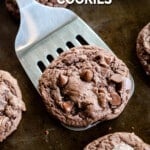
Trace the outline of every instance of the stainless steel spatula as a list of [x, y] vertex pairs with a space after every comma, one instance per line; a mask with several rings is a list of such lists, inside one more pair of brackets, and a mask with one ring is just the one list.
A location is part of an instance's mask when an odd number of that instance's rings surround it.
[[[19, 31], [17, 35], [15, 43], [15, 47], [16, 53], [21, 63], [27, 74], [31, 80], [36, 89], [38, 89], [38, 81], [45, 67], [47, 67], [53, 59], [54, 59], [62, 52], [71, 48], [71, 47], [90, 44], [93, 45], [97, 45], [103, 48], [112, 52], [108, 46], [104, 42], [81, 18], [71, 11], [67, 9], [63, 8], [57, 8], [51, 7], [51, 8], [40, 4], [34, 0], [17, 0], [18, 5], [20, 10], [21, 17], [21, 21]], [[132, 83], [132, 87], [131, 96], [134, 90], [134, 83], [131, 76]]]
[[38, 85], [38, 80], [41, 75], [43, 69], [54, 59], [63, 51], [68, 50], [70, 47], [77, 46], [84, 44], [88, 44], [97, 45], [103, 48], [111, 51], [109, 48], [102, 40], [81, 18], [71, 11], [67, 9], [63, 8], [59, 8], [49, 7], [40, 4], [34, 0], [17, 0], [18, 5], [20, 10], [21, 17], [21, 21], [19, 31], [17, 35], [15, 43], [15, 47], [16, 53], [21, 63], [32, 82], [36, 89]]

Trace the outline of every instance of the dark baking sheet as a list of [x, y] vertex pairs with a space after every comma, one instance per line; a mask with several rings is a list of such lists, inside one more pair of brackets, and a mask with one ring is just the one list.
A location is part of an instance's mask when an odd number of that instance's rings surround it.
[[23, 98], [27, 107], [27, 112], [23, 114], [23, 118], [17, 130], [2, 143], [0, 145], [0, 150], [36, 150], [80, 150], [88, 143], [97, 138], [106, 134], [118, 131], [134, 132], [144, 140], [145, 142], [150, 143], [150, 79], [144, 74], [143, 70], [136, 57], [135, 52], [136, 37], [141, 28], [150, 21], [150, 0], [113, 0], [113, 4], [109, 6], [87, 5], [72, 5], [68, 8], [75, 11], [79, 15], [97, 32], [119, 57], [127, 64], [130, 69], [135, 81], [135, 92], [121, 116], [116, 119], [98, 124], [97, 126], [85, 131], [79, 132], [70, 131], [61, 126], [58, 122], [51, 118], [46, 111], [44, 106], [41, 101], [41, 98], [36, 91], [28, 78], [16, 57], [14, 49], [14, 42], [18, 27], [18, 23], [11, 18], [5, 9], [4, 0], [0, 0], [0, 69], [7, 70], [18, 79], [23, 94]]

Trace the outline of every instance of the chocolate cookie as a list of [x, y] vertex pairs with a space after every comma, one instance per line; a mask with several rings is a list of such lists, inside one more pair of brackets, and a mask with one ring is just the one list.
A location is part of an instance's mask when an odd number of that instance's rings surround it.
[[145, 143], [137, 136], [133, 133], [117, 132], [119, 133], [109, 134], [107, 135], [97, 139], [98, 140], [95, 140], [89, 144], [83, 149], [85, 150], [150, 150], [150, 145], [149, 145]]
[[148, 23], [140, 32], [137, 39], [137, 55], [143, 67], [146, 72], [147, 75], [150, 75], [150, 23]]
[[99, 121], [108, 120], [112, 119], [116, 117], [122, 112], [126, 105], [131, 95], [131, 89], [132, 85], [131, 81], [129, 77], [129, 71], [126, 65], [119, 59], [110, 52], [102, 49], [95, 46], [82, 46], [73, 48], [68, 51], [61, 54], [57, 59], [53, 61], [50, 65], [44, 72], [41, 77], [39, 81], [39, 90], [46, 106], [48, 111], [59, 120], [63, 123], [69, 126], [78, 127], [86, 127], [90, 125]]
[[13, 78], [8, 72], [0, 70], [0, 142], [1, 142], [14, 131], [16, 130], [19, 123], [22, 117], [22, 111], [24, 111], [26, 110], [24, 102], [22, 101], [22, 97], [19, 86], [18, 85], [16, 79]]
[[[13, 16], [17, 19], [19, 19], [20, 13], [19, 15], [19, 10], [17, 5], [16, 0], [5, 0], [6, 7], [7, 9], [12, 15]], [[45, 5], [52, 7], [66, 7], [68, 4], [67, 3], [61, 4], [58, 3], [57, 0], [35, 0], [38, 2]]]

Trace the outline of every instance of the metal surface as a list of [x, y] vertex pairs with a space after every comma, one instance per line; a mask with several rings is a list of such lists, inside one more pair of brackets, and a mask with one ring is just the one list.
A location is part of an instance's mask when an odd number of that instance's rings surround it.
[[34, 0], [17, 0], [18, 5], [20, 10], [21, 17], [21, 21], [18, 34], [17, 35], [15, 43], [15, 48], [17, 53], [20, 53], [32, 45], [39, 41], [53, 32], [59, 28], [63, 27], [64, 26], [76, 18], [76, 15], [71, 11], [67, 9], [63, 8], [50, 7], [42, 5]]
[[[80, 18], [76, 14], [71, 11], [64, 8], [60, 8], [48, 7], [42, 5], [33, 0], [26, 0], [28, 1], [21, 0], [17, 0], [20, 9], [21, 17], [21, 21], [18, 33], [15, 42], [15, 48], [17, 56], [26, 72], [36, 89], [38, 89], [38, 81], [42, 73], [38, 65], [39, 60], [46, 66], [50, 65], [47, 57], [49, 55], [53, 56], [55, 59], [58, 55], [57, 49], [60, 48], [64, 51], [69, 49], [66, 43], [71, 42], [75, 46], [81, 45], [80, 41], [76, 37], [80, 35], [85, 39], [88, 44], [97, 45], [107, 50], [111, 51], [111, 50], [93, 30]], [[131, 96], [134, 89], [132, 88]], [[132, 83], [133, 87], [134, 87], [133, 82]]]
[[137, 34], [140, 30], [150, 19], [150, 1], [148, 0], [143, 1], [141, 0], [136, 1], [124, 0], [125, 1], [114, 0], [112, 5], [108, 6], [86, 5], [71, 5], [70, 8], [78, 14], [79, 14], [81, 18], [85, 19], [90, 26], [100, 35], [113, 50], [118, 57], [125, 61], [134, 77], [135, 83], [135, 92], [133, 96], [124, 111], [119, 118], [109, 121], [101, 123], [94, 127], [86, 131], [76, 132], [68, 130], [63, 127], [51, 117], [47, 113], [44, 106], [41, 102], [41, 98], [36, 91], [28, 78], [16, 57], [14, 49], [14, 42], [18, 27], [18, 23], [14, 22], [12, 18], [7, 13], [4, 6], [4, 1], [0, 1], [0, 18], [1, 22], [0, 29], [0, 68], [8, 71], [17, 78], [23, 93], [23, 98], [27, 106], [27, 112], [23, 114], [23, 118], [17, 131], [7, 138], [4, 142], [0, 144], [0, 149], [5, 150], [36, 150], [71, 150], [80, 150], [88, 143], [97, 138], [106, 134], [118, 131], [123, 131], [134, 132], [144, 140], [145, 142], [150, 143], [150, 96], [149, 92], [150, 90], [150, 79], [145, 75], [141, 66], [139, 63], [135, 54], [135, 46]]
[[[64, 43], [63, 39], [65, 40], [64, 36], [63, 36], [65, 33], [66, 37], [70, 38], [71, 34], [67, 34], [66, 35], [67, 31], [61, 29], [65, 26], [68, 26], [72, 21], [76, 20], [77, 16], [71, 11], [64, 8], [60, 8], [48, 7], [40, 4], [33, 0], [28, 0], [26, 1], [22, 0], [18, 0], [17, 2], [19, 6], [21, 14], [21, 20], [19, 29], [15, 42], [15, 48], [17, 56], [36, 89], [37, 89], [38, 85], [38, 80], [41, 75], [41, 71], [39, 67], [38, 66], [38, 62], [41, 61], [47, 66], [48, 65], [48, 61], [46, 58], [50, 53], [53, 57], [57, 57], [56, 51], [58, 43], [59, 43], [60, 48]], [[59, 29], [59, 34], [58, 32]]]

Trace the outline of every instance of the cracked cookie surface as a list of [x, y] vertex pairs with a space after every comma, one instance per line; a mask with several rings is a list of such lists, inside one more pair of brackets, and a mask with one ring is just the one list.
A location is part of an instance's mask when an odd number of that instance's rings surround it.
[[85, 150], [150, 150], [150, 145], [149, 145], [145, 143], [137, 136], [133, 133], [121, 132], [117, 132], [115, 133], [106, 135], [95, 140], [87, 145], [84, 149]]
[[16, 79], [13, 78], [8, 72], [0, 70], [0, 142], [1, 142], [9, 135], [15, 130], [16, 130], [19, 123], [22, 117], [22, 111], [25, 111], [26, 109], [24, 102], [22, 101], [22, 97], [19, 86], [18, 85]]
[[150, 21], [140, 32], [137, 39], [137, 55], [147, 75], [150, 75]]
[[54, 116], [63, 123], [69, 126], [78, 127], [85, 127], [99, 121], [107, 120], [112, 119], [116, 117], [122, 112], [126, 105], [129, 99], [131, 86], [131, 82], [129, 76], [129, 71], [126, 65], [122, 61], [112, 54], [112, 53], [95, 46], [82, 46], [73, 48], [68, 51], [61, 54], [57, 59], [52, 62], [42, 75], [39, 81], [39, 90], [45, 104], [47, 108], [48, 112]]

